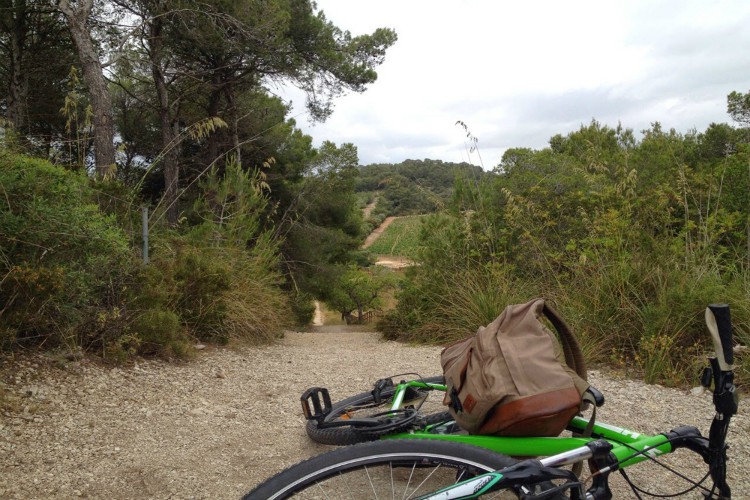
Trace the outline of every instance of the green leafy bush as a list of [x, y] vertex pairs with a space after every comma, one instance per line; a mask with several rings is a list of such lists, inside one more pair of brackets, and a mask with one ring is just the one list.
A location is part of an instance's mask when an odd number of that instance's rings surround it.
[[[715, 145], [702, 143], [706, 137], [665, 132], [656, 123], [639, 144], [627, 129], [612, 129], [594, 122], [565, 137], [555, 136], [544, 150], [517, 149], [506, 152], [495, 178], [457, 184], [451, 208], [437, 216], [425, 218], [417, 247], [419, 265], [408, 272], [396, 307], [381, 325], [387, 336], [444, 343], [475, 331], [502, 303], [519, 302], [539, 295], [553, 300], [580, 339], [587, 359], [642, 375], [647, 381], [669, 384], [694, 384], [711, 346], [702, 315], [709, 303], [726, 302], [731, 305], [737, 343], [748, 346], [750, 312], [748, 288], [747, 205], [740, 202], [749, 190], [748, 150], [743, 147], [714, 156]], [[737, 354], [737, 379], [741, 385], [749, 382], [747, 348]]]
[[[194, 210], [203, 222], [186, 233], [186, 240], [199, 252], [190, 257], [191, 262], [177, 275], [185, 304], [190, 304], [190, 309], [179, 305], [186, 319], [193, 317], [198, 321], [187, 321], [195, 336], [225, 342], [232, 338], [255, 341], [268, 341], [278, 337], [285, 328], [294, 322], [289, 300], [281, 287], [283, 280], [279, 272], [279, 242], [272, 232], [264, 228], [264, 219], [269, 201], [263, 174], [258, 170], [250, 172], [242, 170], [238, 164], [228, 164], [222, 178], [214, 170], [201, 186], [204, 194], [196, 202]], [[200, 272], [200, 279], [187, 279], [191, 272]]]
[[165, 354], [174, 349], [178, 352], [182, 352], [182, 345], [187, 343], [187, 338], [183, 333], [184, 328], [175, 312], [154, 308], [135, 314], [129, 328], [137, 342], [137, 351], [142, 354]]
[[155, 226], [151, 228], [152, 260], [146, 267], [136, 258], [129, 239], [119, 224], [132, 224], [132, 213], [107, 204], [104, 209], [117, 213], [117, 218], [102, 213], [101, 201], [120, 187], [93, 185], [89, 179], [39, 160], [3, 153], [0, 157], [0, 182], [3, 202], [0, 206], [0, 300], [4, 305], [1, 312], [0, 345], [4, 350], [22, 345], [56, 348], [89, 349], [116, 363], [135, 355], [189, 356], [195, 341], [226, 342], [233, 337], [265, 341], [276, 338], [291, 321], [291, 312], [278, 270], [278, 242], [262, 227], [267, 201], [260, 173], [248, 173], [231, 164], [221, 179], [214, 171], [203, 186], [205, 194], [198, 202], [193, 216], [200, 221], [180, 233]]
[[302, 325], [309, 324], [313, 318], [315, 310], [314, 300], [312, 296], [308, 294], [297, 294], [290, 302], [290, 306], [296, 323]]
[[98, 317], [120, 307], [122, 290], [133, 267], [127, 237], [113, 222], [111, 218], [102, 214], [94, 201], [95, 193], [86, 177], [51, 165], [44, 161], [3, 152], [0, 156], [0, 181], [3, 202], [0, 206], [0, 272], [2, 276], [0, 300], [4, 305], [2, 314], [4, 346], [15, 344], [55, 346], [62, 345], [87, 347], [101, 345], [101, 331], [96, 327]]

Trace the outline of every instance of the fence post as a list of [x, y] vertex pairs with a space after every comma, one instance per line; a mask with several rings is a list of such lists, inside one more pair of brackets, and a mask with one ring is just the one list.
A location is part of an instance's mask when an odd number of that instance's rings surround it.
[[142, 228], [143, 250], [143, 260], [144, 264], [149, 264], [149, 257], [148, 238], [149, 234], [148, 225], [148, 207], [144, 206], [142, 209]]

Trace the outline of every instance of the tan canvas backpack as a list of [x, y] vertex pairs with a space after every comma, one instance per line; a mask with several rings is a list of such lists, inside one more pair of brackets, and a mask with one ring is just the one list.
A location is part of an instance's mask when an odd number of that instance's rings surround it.
[[[475, 335], [446, 347], [441, 354], [441, 362], [446, 380], [447, 390], [444, 402], [460, 427], [471, 433], [513, 436], [557, 436], [580, 410], [583, 394], [589, 386], [586, 380], [586, 367], [578, 344], [564, 320], [542, 299], [536, 299], [524, 304], [508, 306], [499, 317], [485, 327], [480, 327]], [[556, 335], [539, 320], [543, 314], [560, 334], [561, 343], [557, 341]]]

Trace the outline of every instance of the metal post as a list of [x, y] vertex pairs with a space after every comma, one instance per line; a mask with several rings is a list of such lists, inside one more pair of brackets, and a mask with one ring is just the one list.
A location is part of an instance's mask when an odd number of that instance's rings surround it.
[[148, 241], [148, 207], [143, 206], [142, 209], [142, 228], [143, 250], [143, 260], [144, 264], [149, 264]]

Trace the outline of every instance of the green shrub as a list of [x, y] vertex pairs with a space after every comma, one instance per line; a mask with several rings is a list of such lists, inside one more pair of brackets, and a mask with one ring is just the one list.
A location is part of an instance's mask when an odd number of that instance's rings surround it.
[[289, 302], [297, 325], [307, 325], [312, 321], [315, 310], [314, 300], [312, 296], [307, 294], [298, 294]]
[[230, 263], [232, 271], [232, 280], [226, 296], [226, 317], [224, 324], [227, 338], [244, 340], [252, 342], [268, 342], [280, 337], [285, 329], [295, 323], [294, 315], [288, 296], [281, 290], [282, 276], [275, 271], [272, 263], [276, 263], [278, 258], [270, 242], [260, 238], [251, 252], [234, 253]]
[[529, 284], [517, 281], [499, 267], [490, 266], [482, 269], [469, 269], [459, 272], [454, 270], [444, 273], [434, 272], [429, 281], [422, 281], [414, 278], [405, 280], [398, 295], [399, 301], [397, 310], [388, 313], [377, 325], [387, 338], [430, 343], [448, 343], [475, 333], [478, 327], [486, 325], [494, 320], [508, 304], [525, 302], [538, 295]]
[[121, 292], [133, 267], [127, 237], [114, 223], [113, 219], [102, 214], [94, 202], [96, 193], [85, 176], [70, 172], [43, 161], [3, 152], [0, 156], [0, 180], [4, 201], [0, 206], [0, 270], [3, 285], [0, 289], [0, 300], [4, 305], [2, 320], [4, 325], [3, 343], [6, 347], [18, 344], [52, 347], [62, 344], [72, 346], [94, 347], [102, 344], [101, 331], [96, 328], [97, 318], [121, 307]]
[[576, 332], [583, 345], [588, 360], [595, 363], [615, 364], [633, 370], [648, 382], [675, 385], [687, 383], [695, 384], [705, 363], [705, 358], [712, 348], [707, 332], [703, 313], [709, 303], [726, 302], [732, 304], [738, 325], [738, 332], [742, 331], [742, 318], [747, 317], [746, 296], [735, 284], [730, 272], [724, 277], [698, 266], [685, 271], [667, 255], [658, 259], [648, 259], [644, 255], [626, 259], [611, 259], [607, 262], [590, 262], [576, 267], [574, 277], [568, 286], [557, 288], [553, 295], [561, 305], [560, 309], [571, 324], [576, 326]]
[[129, 302], [130, 308], [135, 315], [149, 309], [154, 308], [171, 311], [194, 338], [205, 341], [227, 342], [223, 323], [226, 317], [226, 294], [230, 288], [231, 272], [228, 264], [211, 252], [202, 251], [186, 241], [184, 237], [156, 233], [153, 238], [158, 241], [159, 252], [152, 258], [151, 263], [143, 268], [130, 292]]
[[182, 353], [181, 346], [188, 343], [188, 338], [185, 334], [179, 318], [174, 312], [161, 309], [148, 309], [136, 315], [128, 326], [133, 338], [133, 342], [137, 344], [137, 351], [142, 354], [171, 354], [175, 348]]
[[196, 337], [203, 340], [211, 340], [224, 342], [228, 340], [223, 331], [223, 322], [226, 316], [226, 303], [223, 296], [230, 288], [231, 279], [229, 266], [220, 259], [215, 258], [213, 253], [205, 253], [193, 248], [181, 248], [177, 255], [175, 266], [175, 280], [179, 295], [176, 308], [181, 318]]

